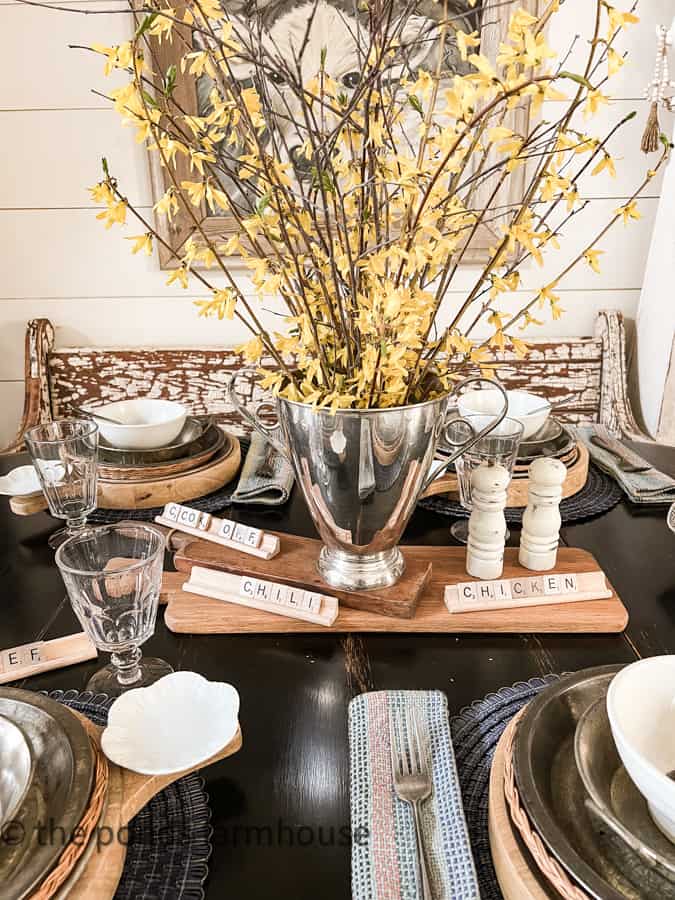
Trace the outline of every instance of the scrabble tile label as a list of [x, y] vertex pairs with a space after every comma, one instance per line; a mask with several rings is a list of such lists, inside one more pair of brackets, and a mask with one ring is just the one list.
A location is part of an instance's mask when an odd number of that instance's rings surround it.
[[34, 644], [27, 644], [5, 650], [0, 653], [0, 671], [4, 674], [16, 669], [36, 664], [42, 661], [42, 641]]
[[195, 533], [217, 543], [236, 545], [236, 549], [266, 558], [270, 558], [278, 553], [279, 547], [278, 537], [265, 534], [262, 530], [226, 519], [222, 519], [178, 503], [169, 503], [155, 520], [160, 523], [191, 534]]
[[463, 582], [445, 586], [445, 601], [449, 612], [465, 612], [550, 603], [599, 598], [610, 596], [602, 573], [588, 573], [581, 575], [566, 573], [547, 572], [540, 574], [529, 574], [521, 577], [491, 581], [481, 581]]

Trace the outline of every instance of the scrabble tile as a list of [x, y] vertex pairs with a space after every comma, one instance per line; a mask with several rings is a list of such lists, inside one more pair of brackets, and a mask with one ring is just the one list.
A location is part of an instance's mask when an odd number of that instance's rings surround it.
[[477, 600], [476, 584], [473, 581], [468, 583], [460, 583], [457, 585], [458, 595], [458, 600], [461, 602], [472, 602]]
[[305, 591], [303, 594], [303, 607], [309, 611], [317, 614], [321, 612], [322, 595], [316, 593]]
[[258, 548], [262, 541], [263, 534], [262, 530], [248, 526], [244, 543], [251, 547]]
[[235, 527], [235, 523], [228, 519], [223, 519], [218, 534], [222, 537], [226, 538], [231, 540], [232, 538]]
[[488, 600], [494, 600], [495, 598], [494, 584], [491, 582], [476, 582], [476, 600], [484, 602]]
[[577, 575], [573, 574], [565, 574], [559, 576], [561, 583], [561, 593], [576, 593], [578, 589]]
[[511, 583], [509, 580], [500, 580], [492, 583], [494, 588], [495, 599], [500, 600], [512, 600]]
[[236, 523], [231, 539], [238, 543], [245, 543], [247, 528], [246, 526], [240, 523]]
[[557, 574], [543, 575], [544, 585], [544, 592], [548, 595], [555, 595], [561, 593], [561, 587], [560, 578]]

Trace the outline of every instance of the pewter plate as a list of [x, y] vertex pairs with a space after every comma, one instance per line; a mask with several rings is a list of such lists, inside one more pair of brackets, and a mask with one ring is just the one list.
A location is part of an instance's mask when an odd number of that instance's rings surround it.
[[551, 852], [582, 888], [596, 900], [643, 900], [647, 895], [638, 891], [613, 862], [603, 846], [602, 836], [596, 832], [585, 805], [586, 792], [575, 763], [574, 747], [575, 731], [580, 718], [593, 703], [605, 697], [610, 681], [623, 666], [614, 665], [587, 669], [562, 678], [545, 689], [528, 704], [516, 731], [513, 757], [516, 780], [522, 803], [540, 836]]
[[91, 794], [94, 763], [90, 741], [83, 726], [68, 709], [41, 694], [3, 687], [0, 691], [0, 714], [15, 722], [24, 732], [29, 742], [35, 762], [34, 779], [24, 801], [12, 824], [4, 826], [0, 843], [0, 880], [3, 900], [20, 900], [30, 894], [55, 864], [63, 848], [62, 834], [68, 839], [80, 821]]
[[207, 433], [211, 431], [214, 419], [210, 416], [189, 416], [178, 436], [172, 444], [163, 447], [143, 450], [133, 450], [117, 448], [99, 438], [99, 456], [102, 461], [121, 466], [144, 467], [186, 457], [196, 451], [205, 449], [201, 445]]
[[586, 807], [597, 831], [606, 835], [607, 852], [622, 871], [649, 896], [675, 898], [675, 846], [662, 833], [652, 820], [645, 800], [632, 781], [622, 764], [613, 739], [605, 702], [603, 697], [590, 707], [579, 720], [575, 736], [575, 756], [579, 772], [587, 792]]
[[24, 800], [31, 784], [34, 770], [34, 761], [30, 746], [25, 734], [19, 726], [4, 716], [0, 715], [0, 828], [13, 819]]
[[558, 458], [567, 454], [575, 447], [576, 440], [566, 427], [556, 419], [549, 419], [546, 424], [547, 431], [537, 440], [522, 441], [519, 447], [517, 463], [530, 462], [542, 457], [553, 457]]

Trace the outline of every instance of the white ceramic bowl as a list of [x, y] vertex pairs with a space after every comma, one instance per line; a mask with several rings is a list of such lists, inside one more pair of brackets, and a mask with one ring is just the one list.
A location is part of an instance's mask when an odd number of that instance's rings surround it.
[[120, 421], [119, 426], [96, 418], [100, 434], [106, 442], [117, 448], [134, 450], [159, 448], [165, 446], [175, 439], [183, 428], [187, 415], [187, 410], [179, 402], [145, 398], [139, 398], [116, 402], [88, 409], [95, 416], [97, 412]]
[[[520, 422], [524, 428], [522, 440], [527, 440], [544, 425], [551, 411], [551, 405], [545, 398], [526, 391], [518, 390], [507, 390], [508, 407], [507, 416]], [[497, 390], [468, 390], [459, 397], [458, 404], [460, 415], [464, 416], [474, 414], [498, 415], [501, 410], [503, 401], [501, 392]]]
[[170, 774], [195, 768], [226, 747], [235, 736], [238, 728], [239, 696], [235, 688], [227, 683], [211, 682], [194, 672], [180, 671], [165, 676], [149, 687], [129, 690], [114, 701], [109, 711], [108, 722], [101, 739], [101, 746], [106, 756], [119, 765], [141, 774], [154, 775]]
[[37, 472], [32, 464], [15, 468], [0, 478], [0, 494], [11, 496], [22, 496], [27, 495], [41, 491], [41, 486]]
[[643, 659], [626, 667], [617, 674], [610, 685], [607, 697], [607, 709], [613, 737], [623, 765], [647, 803], [654, 822], [671, 841], [675, 842], [675, 782], [666, 774], [675, 770], [675, 655]]

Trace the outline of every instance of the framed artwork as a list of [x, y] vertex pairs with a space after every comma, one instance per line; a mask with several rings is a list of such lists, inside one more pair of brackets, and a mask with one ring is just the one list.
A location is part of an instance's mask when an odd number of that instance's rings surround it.
[[[323, 53], [325, 70], [349, 92], [358, 76], [357, 41], [355, 36], [359, 26], [358, 0], [223, 0], [238, 35], [245, 35], [248, 41], [263, 41], [278, 54], [292, 54], [299, 40], [309, 37], [303, 57], [318, 70], [319, 55]], [[463, 74], [471, 68], [462, 59], [453, 35], [447, 35], [441, 52], [438, 36], [444, 3], [422, 0], [415, 4], [399, 0], [402, 12], [406, 17], [403, 33], [408, 51], [396, 70], [398, 78], [414, 77], [419, 68], [435, 69], [439, 52], [443, 53], [443, 70], [450, 80], [455, 73]], [[153, 48], [156, 63], [163, 73], [175, 65], [176, 77], [173, 97], [188, 115], [206, 115], [212, 83], [206, 74], [197, 79], [181, 77], [179, 62], [188, 41], [195, 49], [200, 49], [200, 38], [186, 26], [175, 27], [172, 39], [156, 43]], [[457, 28], [465, 32], [480, 31], [480, 51], [492, 61], [496, 60], [499, 44], [505, 37], [514, 6], [501, 0], [479, 0], [473, 5], [467, 0], [448, 0], [448, 10]], [[289, 149], [295, 179], [311, 177], [300, 149], [302, 139], [294, 121], [294, 103], [298, 101], [290, 91], [285, 93], [282, 79], [269, 72], [268, 94], [275, 97], [273, 121], [266, 122], [266, 127], [283, 135], [283, 145]], [[181, 208], [170, 223], [165, 216], [156, 216], [157, 231], [177, 252], [195, 231], [194, 220]], [[481, 224], [463, 258], [463, 264], [475, 264], [485, 260], [498, 235], [498, 223]], [[233, 217], [226, 212], [215, 216], [205, 205], [197, 208], [201, 226], [212, 238], [225, 240], [238, 230]], [[527, 167], [521, 167], [506, 183], [499, 204], [506, 208], [522, 196], [527, 175]], [[149, 153], [154, 201], [162, 196], [170, 184], [169, 176], [161, 167], [156, 153]], [[520, 133], [528, 127], [529, 108], [524, 104], [509, 112], [505, 124]], [[233, 66], [235, 76], [244, 87], [256, 84], [252, 72], [243, 64]], [[177, 264], [171, 252], [159, 246], [161, 268], [174, 268]], [[180, 157], [176, 160], [176, 176], [189, 181], [194, 177]], [[536, 16], [541, 0], [522, 0], [518, 5]], [[474, 203], [480, 207], [482, 193], [490, 193], [490, 184], [487, 180], [476, 192]], [[229, 182], [228, 191], [246, 191], [246, 182]]]

